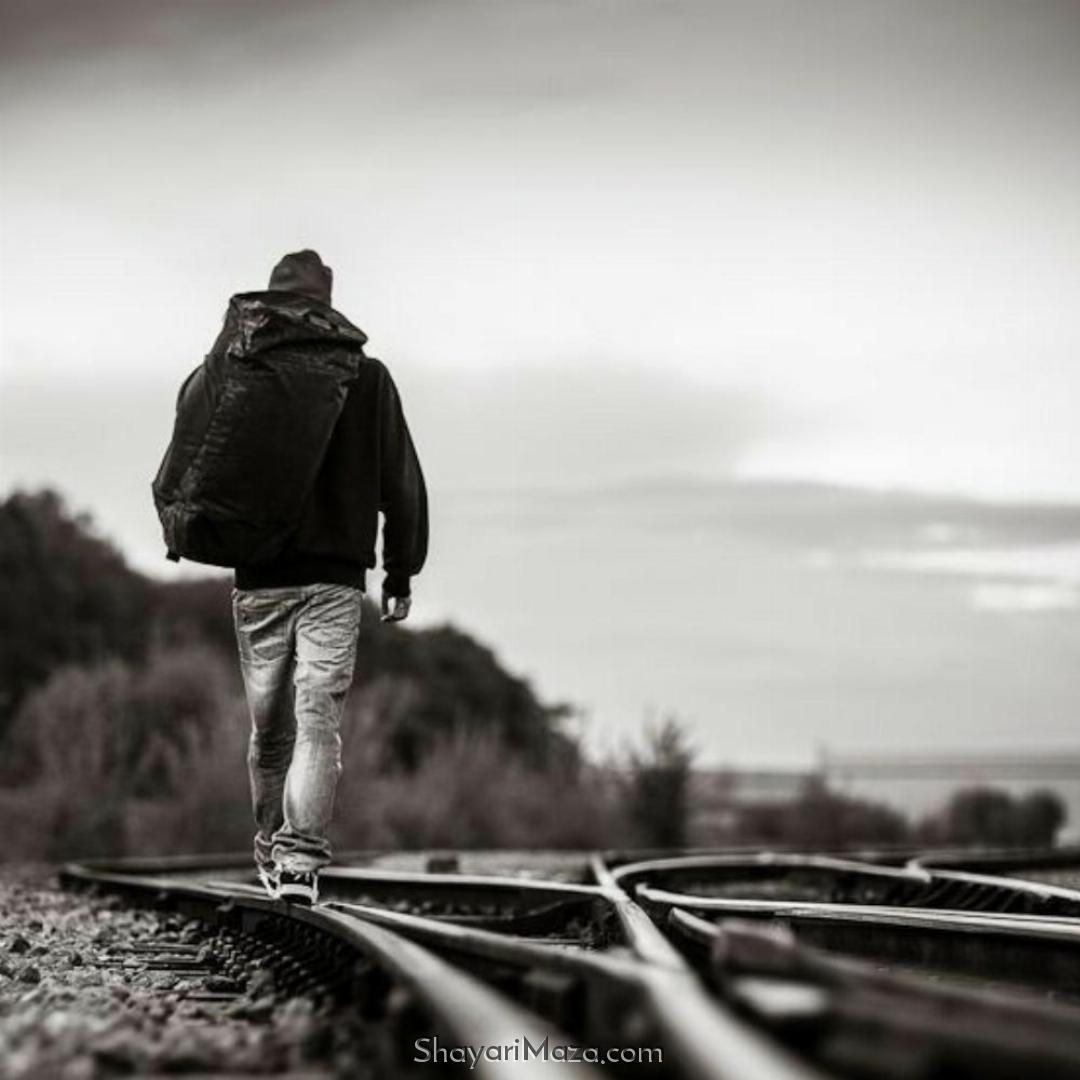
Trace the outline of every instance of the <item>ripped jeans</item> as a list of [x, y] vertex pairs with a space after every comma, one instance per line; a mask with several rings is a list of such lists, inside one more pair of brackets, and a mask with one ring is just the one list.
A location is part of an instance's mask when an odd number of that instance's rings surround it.
[[244, 684], [252, 725], [247, 758], [256, 831], [254, 845], [256, 864], [265, 865], [272, 861], [292, 872], [308, 872], [330, 862], [330, 845], [327, 837], [341, 765], [340, 721], [353, 673], [363, 594], [359, 588], [336, 584], [307, 585], [232, 591], [232, 607]]

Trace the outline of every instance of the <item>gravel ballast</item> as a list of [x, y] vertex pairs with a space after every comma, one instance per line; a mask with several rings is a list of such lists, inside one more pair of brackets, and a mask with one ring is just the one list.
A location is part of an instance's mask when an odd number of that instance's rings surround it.
[[323, 995], [291, 996], [277, 988], [273, 960], [243, 958], [223, 932], [176, 915], [132, 908], [116, 897], [62, 891], [47, 871], [23, 871], [0, 879], [0, 1077], [10, 1080], [85, 1080], [126, 1075], [145, 1076], [187, 1074], [210, 1076], [282, 1075], [313, 1080], [331, 1076], [375, 1076], [366, 1036], [349, 1011]]

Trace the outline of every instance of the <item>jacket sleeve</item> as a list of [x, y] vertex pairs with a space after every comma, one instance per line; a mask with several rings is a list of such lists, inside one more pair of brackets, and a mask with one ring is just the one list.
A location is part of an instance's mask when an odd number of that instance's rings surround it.
[[384, 515], [383, 544], [384, 589], [392, 596], [404, 597], [410, 595], [410, 577], [419, 573], [425, 562], [428, 545], [428, 512], [426, 487], [419, 460], [406, 423], [399, 395], [389, 372], [384, 367], [379, 397], [380, 463], [380, 509]]

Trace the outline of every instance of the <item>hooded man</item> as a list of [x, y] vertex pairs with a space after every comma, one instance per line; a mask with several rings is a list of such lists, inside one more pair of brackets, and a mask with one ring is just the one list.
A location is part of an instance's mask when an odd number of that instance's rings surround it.
[[[285, 549], [270, 561], [236, 567], [232, 603], [243, 678], [252, 722], [248, 759], [255, 823], [255, 860], [259, 876], [270, 895], [312, 904], [318, 899], [318, 870], [331, 860], [327, 835], [341, 763], [340, 719], [352, 679], [367, 571], [374, 567], [379, 512], [383, 513], [383, 621], [405, 620], [411, 604], [410, 579], [423, 567], [429, 538], [425, 483], [393, 380], [381, 361], [363, 356], [298, 523]], [[333, 274], [313, 250], [287, 254], [272, 270], [266, 300], [293, 301], [299, 295], [330, 311]]]

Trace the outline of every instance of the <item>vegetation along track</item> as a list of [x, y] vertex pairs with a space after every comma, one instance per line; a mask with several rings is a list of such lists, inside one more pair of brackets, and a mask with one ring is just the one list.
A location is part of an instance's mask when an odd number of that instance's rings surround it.
[[639, 859], [627, 856], [581, 858], [577, 880], [532, 879], [503, 874], [388, 871], [368, 856], [324, 874], [321, 904], [309, 909], [267, 899], [234, 861], [165, 860], [71, 865], [62, 874], [69, 886], [91, 886], [227, 928], [250, 948], [280, 949], [303, 979], [317, 978], [379, 1032], [367, 1043], [382, 1048], [386, 1074], [424, 1074], [433, 1066], [418, 1059], [417, 1040], [439, 1038], [443, 1047], [503, 1047], [474, 1063], [478, 1076], [563, 1075], [558, 1060], [525, 1060], [525, 1044], [597, 1049], [602, 1065], [577, 1064], [580, 1074], [771, 1080], [819, 1077], [1011, 1077], [1035, 1067], [1041, 1076], [1076, 1076], [1080, 1062], [1080, 892], [1008, 876], [1009, 867], [995, 864], [993, 876], [972, 872], [954, 859], [947, 868], [913, 862], [900, 866], [811, 855], [735, 853]]

